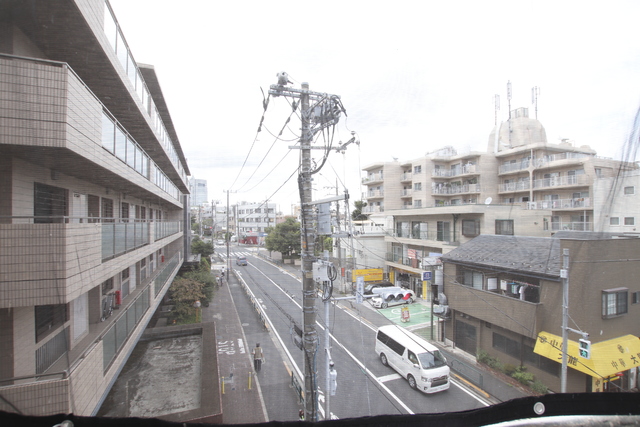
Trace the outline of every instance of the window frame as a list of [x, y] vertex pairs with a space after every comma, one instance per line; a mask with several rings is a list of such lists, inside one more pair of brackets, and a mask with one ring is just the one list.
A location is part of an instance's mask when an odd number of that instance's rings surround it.
[[[514, 220], [512, 219], [496, 219], [495, 222], [495, 234], [498, 235], [509, 235], [513, 236], [515, 234], [514, 225], [515, 227]], [[510, 227], [506, 227], [507, 229], [505, 230], [505, 225], [506, 225], [510, 223]]]
[[[625, 287], [620, 287], [616, 288], [613, 288], [602, 290], [602, 319], [608, 319], [622, 316], [627, 314], [629, 310], [629, 289]], [[610, 296], [615, 296], [612, 302]], [[610, 311], [610, 309], [614, 309], [615, 311]]]
[[[480, 221], [472, 219], [464, 219], [462, 220], [461, 231], [463, 236], [471, 237], [475, 237], [479, 235], [480, 235]], [[470, 233], [466, 228], [465, 224], [469, 224], [467, 223], [472, 223], [473, 225], [473, 232]]]

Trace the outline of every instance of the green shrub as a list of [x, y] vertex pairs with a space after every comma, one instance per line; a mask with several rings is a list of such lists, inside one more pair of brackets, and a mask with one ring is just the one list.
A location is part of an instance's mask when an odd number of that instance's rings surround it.
[[532, 383], [534, 379], [534, 375], [531, 373], [526, 371], [526, 367], [522, 366], [518, 366], [511, 376], [522, 384], [528, 386]]
[[534, 391], [539, 394], [546, 394], [548, 393], [548, 389], [544, 384], [537, 380], [530, 384], [530, 388]]
[[511, 364], [505, 364], [503, 368], [503, 372], [507, 375], [512, 376], [516, 372], [517, 368], [515, 365]]

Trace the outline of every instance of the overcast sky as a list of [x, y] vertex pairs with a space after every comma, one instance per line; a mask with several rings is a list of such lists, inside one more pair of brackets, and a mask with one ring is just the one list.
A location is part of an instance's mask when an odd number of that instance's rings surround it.
[[291, 111], [284, 97], [270, 99], [261, 133], [256, 133], [263, 113], [263, 95], [276, 80], [276, 72], [287, 71], [295, 88], [308, 81], [311, 90], [340, 96], [348, 115], [337, 126], [334, 142], [346, 142], [355, 131], [361, 144], [348, 146], [346, 154], [333, 153], [314, 182], [316, 200], [335, 193], [335, 186], [348, 186], [352, 201], [360, 199], [361, 168], [374, 162], [414, 159], [448, 144], [460, 151], [486, 151], [495, 116], [494, 95], [500, 95], [499, 121], [508, 118], [507, 81], [512, 83], [511, 108], [527, 107], [534, 118], [531, 90], [539, 86], [538, 116], [552, 144], [566, 137], [579, 146], [589, 145], [604, 157], [619, 158], [640, 102], [640, 53], [637, 24], [640, 13], [639, 1], [351, 1], [289, 1], [109, 0], [137, 62], [154, 65], [193, 177], [209, 181], [209, 199], [226, 202], [225, 191], [231, 189], [231, 203], [238, 201], [260, 202], [271, 196], [285, 214], [290, 213], [290, 204], [299, 202], [295, 176], [278, 191], [299, 165], [299, 150], [288, 150], [299, 134], [300, 120], [294, 115], [279, 140], [275, 139]]

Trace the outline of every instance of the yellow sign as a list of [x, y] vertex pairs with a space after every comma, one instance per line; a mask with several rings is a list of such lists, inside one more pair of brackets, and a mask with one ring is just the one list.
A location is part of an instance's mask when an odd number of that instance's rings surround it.
[[383, 269], [361, 269], [357, 270], [352, 270], [352, 282], [356, 282], [358, 276], [364, 277], [364, 282], [379, 281], [383, 281]]
[[[592, 343], [590, 360], [579, 356], [579, 342], [568, 339], [567, 352], [567, 366], [577, 370], [593, 377], [606, 378], [640, 365], [640, 339], [632, 335], [627, 335], [601, 342]], [[562, 337], [546, 332], [539, 332], [533, 352], [562, 364]]]

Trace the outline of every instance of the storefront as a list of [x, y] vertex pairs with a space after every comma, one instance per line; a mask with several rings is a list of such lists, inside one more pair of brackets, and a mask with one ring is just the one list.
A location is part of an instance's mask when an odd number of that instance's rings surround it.
[[[638, 391], [638, 376], [640, 365], [640, 339], [632, 335], [627, 335], [608, 340], [592, 343], [589, 359], [579, 356], [580, 347], [578, 341], [568, 340], [567, 361], [567, 366], [591, 377], [591, 392], [617, 392]], [[562, 337], [546, 332], [540, 332], [536, 341], [534, 352], [547, 358], [560, 362], [562, 358]]]

